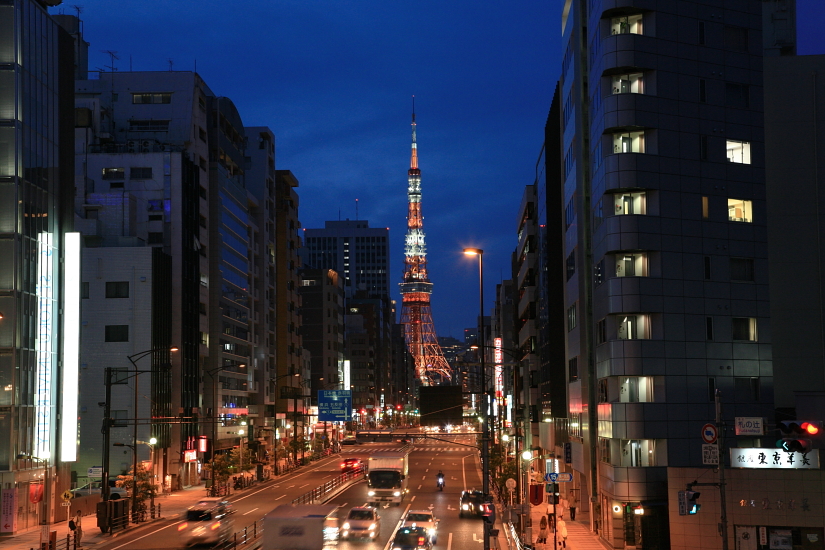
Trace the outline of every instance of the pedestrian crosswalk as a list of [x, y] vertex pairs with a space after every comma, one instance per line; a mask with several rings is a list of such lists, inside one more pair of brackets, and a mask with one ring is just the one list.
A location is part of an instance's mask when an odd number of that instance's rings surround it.
[[[367, 446], [350, 446], [341, 448], [341, 454], [369, 454], [373, 452], [384, 452], [401, 451], [403, 447], [396, 444], [389, 444], [384, 445], [378, 443]], [[474, 452], [475, 449], [465, 446], [444, 446], [428, 445], [416, 446], [411, 451], [444, 452]]]

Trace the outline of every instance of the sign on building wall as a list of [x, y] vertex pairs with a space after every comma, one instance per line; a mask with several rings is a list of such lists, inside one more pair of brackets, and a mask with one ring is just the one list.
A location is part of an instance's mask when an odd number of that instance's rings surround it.
[[2, 489], [2, 493], [0, 496], [0, 532], [7, 533], [12, 533], [17, 531], [17, 510], [18, 506], [17, 489]]
[[760, 417], [735, 417], [735, 434], [738, 436], [746, 436], [750, 435], [759, 436], [764, 435], [764, 419]]
[[731, 467], [738, 468], [767, 469], [819, 469], [819, 455], [818, 450], [814, 449], [806, 453], [791, 452], [776, 448], [730, 448], [730, 455]]

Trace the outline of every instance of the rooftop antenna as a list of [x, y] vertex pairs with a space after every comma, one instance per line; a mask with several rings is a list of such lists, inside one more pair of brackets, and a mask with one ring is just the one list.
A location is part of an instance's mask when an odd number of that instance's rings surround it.
[[356, 222], [359, 218], [358, 211], [358, 205], [359, 199], [356, 198], [355, 200], [356, 214]]
[[114, 61], [120, 59], [118, 55], [117, 56], [118, 51], [106, 50], [101, 50], [101, 53], [109, 54], [110, 58], [110, 66], [104, 66], [110, 69], [111, 72], [114, 72], [118, 69], [114, 65]]
[[167, 61], [169, 65], [169, 71], [172, 72], [173, 70], [173, 66], [174, 62], [173, 59], [169, 58]]

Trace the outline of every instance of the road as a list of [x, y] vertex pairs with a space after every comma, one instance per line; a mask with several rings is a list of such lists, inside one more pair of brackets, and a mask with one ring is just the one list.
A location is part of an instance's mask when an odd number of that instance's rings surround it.
[[[410, 455], [409, 484], [410, 493], [400, 506], [390, 505], [380, 507], [381, 523], [380, 537], [375, 542], [341, 541], [338, 545], [339, 550], [381, 550], [387, 547], [405, 512], [411, 509], [430, 509], [440, 521], [435, 549], [441, 550], [482, 548], [482, 523], [480, 519], [459, 519], [458, 504], [462, 489], [481, 488], [480, 470], [474, 436], [449, 435], [442, 438], [448, 441], [416, 438], [413, 450]], [[235, 511], [234, 515], [235, 529], [239, 530], [259, 519], [276, 506], [284, 504], [335, 477], [340, 473], [340, 460], [349, 457], [358, 457], [365, 461], [371, 453], [399, 450], [403, 443], [378, 442], [344, 447], [340, 455], [323, 459], [290, 475], [260, 485], [257, 489], [229, 499]], [[96, 547], [107, 550], [173, 549], [180, 548], [177, 531], [180, 518], [172, 518], [154, 523], [133, 533], [127, 532]], [[351, 486], [328, 503], [341, 506], [341, 517], [352, 507], [365, 505], [367, 498], [367, 484], [362, 481]], [[446, 483], [443, 492], [437, 491], [435, 474], [441, 469], [445, 474]]]

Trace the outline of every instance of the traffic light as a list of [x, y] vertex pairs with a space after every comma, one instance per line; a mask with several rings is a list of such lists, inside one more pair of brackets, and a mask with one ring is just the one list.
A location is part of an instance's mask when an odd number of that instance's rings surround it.
[[778, 423], [778, 427], [780, 432], [780, 438], [776, 443], [778, 447], [788, 452], [808, 453], [812, 447], [812, 442], [810, 437], [822, 435], [823, 426], [821, 421], [796, 421], [783, 421]]
[[484, 521], [489, 524], [494, 524], [496, 520], [496, 511], [494, 503], [481, 503], [482, 516]]
[[696, 502], [701, 493], [688, 490], [686, 491], [679, 491], [678, 495], [679, 515], [693, 515], [698, 513], [702, 506]]

